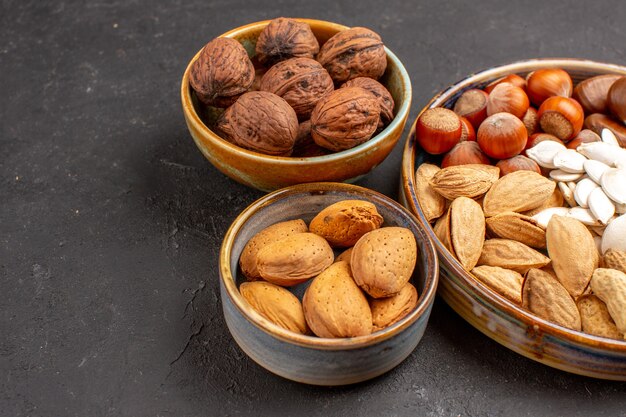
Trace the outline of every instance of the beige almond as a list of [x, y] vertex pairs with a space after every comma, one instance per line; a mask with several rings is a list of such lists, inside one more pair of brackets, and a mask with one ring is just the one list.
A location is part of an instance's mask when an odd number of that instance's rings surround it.
[[581, 330], [581, 318], [577, 307], [574, 301], [566, 290], [557, 279], [548, 272], [533, 268], [528, 271], [523, 287], [522, 294], [522, 302], [523, 306], [538, 316], [544, 319], [565, 327], [576, 330]]
[[522, 301], [522, 286], [524, 279], [522, 275], [515, 271], [498, 267], [484, 265], [473, 268], [471, 272], [477, 279], [485, 284], [514, 303], [521, 305]]
[[450, 232], [452, 247], [457, 258], [465, 270], [469, 271], [473, 269], [481, 255], [483, 244], [485, 240], [485, 219], [481, 206], [475, 201], [466, 197], [459, 197], [454, 200], [450, 207]]
[[606, 304], [609, 314], [614, 321], [620, 333], [626, 336], [626, 274], [617, 270], [605, 268], [599, 268], [594, 271], [591, 281], [591, 286], [593, 293], [597, 296]]
[[262, 230], [256, 234], [248, 241], [244, 247], [239, 260], [241, 270], [248, 280], [258, 280], [262, 279], [257, 268], [257, 254], [259, 250], [269, 244], [286, 237], [298, 233], [303, 233], [309, 231], [306, 224], [302, 219], [297, 219], [276, 223]]
[[244, 299], [260, 314], [268, 320], [277, 325], [291, 331], [302, 334], [306, 334], [308, 329], [301, 304], [297, 297], [286, 289], [268, 282], [260, 281], [253, 282], [245, 282], [240, 285], [240, 292]]
[[440, 194], [433, 189], [429, 182], [432, 178], [440, 169], [439, 167], [433, 164], [423, 163], [417, 168], [415, 175], [415, 194], [422, 211], [428, 222], [438, 218], [443, 215], [446, 207], [446, 199]]
[[349, 247], [354, 245], [364, 234], [381, 226], [383, 222], [383, 218], [378, 212], [375, 205], [369, 202], [360, 200], [343, 200], [330, 205], [318, 213], [311, 221], [309, 227], [310, 232], [317, 234], [325, 238], [329, 242], [332, 247]]
[[370, 300], [370, 306], [372, 314], [373, 324], [373, 331], [378, 331], [390, 326], [399, 321], [415, 309], [418, 299], [418, 294], [416, 289], [411, 283], [407, 283], [396, 295], [390, 297]]
[[547, 208], [558, 207], [563, 207], [564, 203], [564, 199], [562, 194], [558, 187], [555, 187], [554, 191], [548, 199], [544, 203], [537, 207], [528, 211], [521, 213], [527, 216], [531, 217]]
[[626, 273], [626, 252], [621, 250], [613, 249], [608, 249], [604, 254], [602, 262], [602, 267], [613, 269]]
[[415, 267], [417, 256], [417, 244], [413, 233], [408, 229], [401, 227], [386, 227], [374, 230], [364, 235], [355, 245], [352, 254], [350, 264], [355, 281], [364, 291], [374, 298], [387, 297], [398, 293], [409, 280]]
[[519, 170], [506, 175], [499, 179], [489, 190], [486, 194], [483, 202], [483, 206], [486, 217], [490, 217], [507, 211], [522, 212], [536, 208], [540, 206], [551, 197], [556, 187], [556, 183], [533, 171]]
[[552, 261], [552, 265], [558, 279], [574, 299], [581, 295], [589, 283], [593, 272], [598, 266], [599, 255], [591, 232], [578, 220], [568, 217], [555, 215], [550, 219], [546, 231], [546, 237], [548, 254]]
[[494, 166], [479, 164], [469, 164], [465, 165], [457, 165], [444, 168], [434, 174], [429, 183], [434, 190], [449, 200], [453, 200], [459, 197], [466, 197], [473, 198], [478, 197], [487, 192], [494, 183], [498, 180], [500, 169]]
[[616, 339], [623, 339], [623, 335], [618, 330], [614, 321], [609, 314], [606, 304], [595, 295], [584, 295], [579, 298], [576, 303], [580, 313], [583, 332], [598, 336]]
[[367, 335], [372, 332], [372, 315], [367, 299], [364, 294], [355, 283], [351, 274], [350, 268], [346, 262], [342, 261], [333, 264], [313, 280], [303, 296], [303, 310], [308, 325], [316, 336], [328, 338], [353, 337]]
[[450, 232], [450, 209], [448, 208], [445, 212], [436, 222], [433, 228], [434, 233], [444, 246], [454, 255], [454, 252], [452, 246]]
[[493, 237], [515, 240], [533, 248], [546, 248], [546, 243], [545, 230], [541, 227], [535, 219], [519, 213], [513, 212], [504, 212], [486, 219], [486, 226], [488, 234]]
[[351, 248], [346, 249], [335, 258], [335, 262], [346, 261], [349, 265], [350, 263], [350, 259], [352, 254], [353, 248], [354, 247], [349, 247]]
[[525, 274], [530, 268], [542, 268], [550, 263], [550, 259], [541, 253], [520, 242], [508, 239], [495, 238], [486, 240], [483, 246], [482, 252], [478, 261], [478, 265], [498, 266], [499, 267], [513, 270], [521, 274]]
[[277, 285], [290, 286], [303, 282], [319, 274], [334, 262], [334, 254], [332, 249], [324, 238], [316, 234], [307, 232], [295, 234], [279, 240], [260, 249], [257, 255], [257, 268], [262, 278]]

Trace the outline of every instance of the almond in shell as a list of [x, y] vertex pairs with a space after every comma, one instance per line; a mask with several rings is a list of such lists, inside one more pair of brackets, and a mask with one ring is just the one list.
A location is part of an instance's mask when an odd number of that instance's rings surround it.
[[408, 229], [401, 227], [386, 227], [374, 230], [364, 235], [355, 245], [352, 254], [350, 264], [355, 282], [366, 292], [374, 298], [387, 297], [398, 293], [409, 280], [415, 267], [417, 256], [417, 244], [413, 233]]
[[248, 280], [258, 280], [262, 279], [257, 268], [257, 254], [259, 250], [269, 244], [286, 237], [298, 233], [303, 233], [309, 231], [306, 224], [302, 219], [297, 219], [276, 223], [262, 230], [252, 237], [246, 244], [241, 254], [239, 262], [241, 270]]
[[277, 285], [290, 286], [303, 282], [319, 274], [334, 262], [334, 254], [328, 242], [322, 237], [316, 234], [307, 232], [292, 235], [267, 245], [257, 252], [257, 268], [262, 278]]
[[490, 217], [500, 213], [509, 211], [522, 212], [536, 208], [540, 206], [551, 197], [556, 187], [556, 183], [533, 171], [522, 170], [513, 172], [500, 178], [489, 190], [486, 194], [483, 203], [484, 212], [486, 217]]
[[473, 269], [481, 255], [481, 253], [485, 239], [485, 220], [482, 209], [478, 203], [471, 199], [466, 197], [459, 197], [453, 201], [450, 207], [450, 236], [455, 255], [465, 270], [469, 271]]
[[555, 187], [555, 189], [551, 196], [541, 205], [539, 207], [523, 212], [524, 215], [531, 217], [538, 213], [542, 212], [545, 209], [555, 207], [563, 207], [564, 201], [563, 195], [558, 187]]
[[411, 283], [407, 283], [396, 295], [390, 297], [370, 300], [370, 306], [372, 314], [373, 324], [373, 331], [381, 330], [399, 321], [415, 309], [418, 299], [418, 294], [416, 289]]
[[415, 194], [422, 211], [428, 222], [438, 218], [443, 215], [446, 207], [446, 199], [432, 188], [429, 182], [432, 178], [440, 169], [439, 167], [433, 164], [423, 163], [417, 168], [415, 175]]
[[352, 246], [358, 241], [361, 236], [370, 231], [379, 228], [383, 222], [383, 218], [378, 212], [375, 205], [367, 201], [357, 200], [343, 200], [330, 205], [318, 213], [312, 220], [309, 226], [310, 231], [323, 237], [329, 242], [332, 247], [347, 247]]
[[522, 301], [522, 286], [524, 279], [522, 275], [515, 271], [498, 267], [484, 265], [475, 267], [471, 272], [477, 279], [516, 304], [521, 305]]
[[607, 308], [620, 333], [626, 336], [626, 274], [617, 270], [605, 268], [599, 268], [594, 271], [591, 281], [591, 286], [593, 293], [606, 303]]
[[528, 271], [523, 287], [522, 296], [522, 303], [525, 308], [542, 318], [568, 328], [581, 331], [581, 318], [577, 307], [574, 301], [566, 290], [557, 279], [548, 272], [533, 268]]
[[500, 171], [497, 167], [489, 165], [477, 164], [469, 164], [465, 165], [457, 165], [444, 168], [434, 174], [429, 183], [434, 190], [449, 200], [453, 200], [460, 196], [472, 198], [478, 197], [486, 193], [494, 183], [498, 180]]
[[579, 298], [576, 303], [580, 313], [583, 332], [598, 336], [616, 339], [622, 339], [623, 335], [618, 330], [614, 321], [609, 314], [606, 304], [595, 295], [584, 295]]
[[448, 208], [445, 212], [445, 214], [438, 219], [435, 224], [433, 228], [434, 233], [444, 246], [453, 254], [454, 254], [451, 241], [450, 230], [450, 209]]
[[545, 248], [546, 244], [545, 231], [533, 218], [514, 212], [505, 212], [486, 219], [486, 227], [489, 235], [500, 238], [515, 240], [533, 248]]
[[335, 258], [335, 262], [344, 261], [350, 264], [350, 259], [352, 254], [353, 248], [354, 247], [350, 247], [342, 252]]
[[309, 326], [316, 336], [328, 338], [353, 337], [367, 335], [372, 332], [372, 314], [366, 297], [353, 280], [349, 265], [345, 262], [341, 261], [333, 264], [313, 280], [304, 295], [303, 300], [304, 315]]
[[521, 274], [525, 274], [530, 268], [541, 268], [550, 263], [550, 258], [522, 243], [508, 239], [495, 238], [486, 240], [483, 246], [482, 252], [478, 261], [478, 265], [484, 265], [495, 266], [516, 271]]
[[588, 285], [594, 270], [598, 267], [599, 255], [592, 234], [580, 221], [569, 217], [559, 216], [553, 216], [549, 221], [546, 231], [547, 250], [552, 262], [553, 267], [558, 279], [574, 299], [580, 296]]
[[260, 281], [253, 282], [245, 282], [240, 285], [240, 292], [244, 299], [260, 314], [268, 320], [277, 325], [291, 331], [302, 334], [306, 334], [308, 329], [301, 304], [297, 297], [286, 289], [268, 282]]

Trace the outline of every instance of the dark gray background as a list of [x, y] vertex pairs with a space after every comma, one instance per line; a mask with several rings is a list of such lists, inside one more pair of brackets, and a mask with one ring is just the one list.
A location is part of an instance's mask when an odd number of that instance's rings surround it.
[[[286, 381], [263, 370], [240, 351], [225, 328], [218, 293], [217, 256], [223, 234], [237, 213], [263, 194], [226, 179], [201, 156], [186, 130], [179, 102], [179, 81], [189, 59], [208, 41], [226, 30], [251, 22], [283, 15], [317, 18], [374, 29], [405, 64], [413, 82], [413, 102], [410, 121], [435, 92], [470, 73], [488, 67], [530, 57], [577, 57], [626, 64], [626, 5], [623, 1], [566, 2], [511, 2], [307, 1], [196, 1], [158, 2], [140, 0], [84, 2], [3, 1], [0, 13], [0, 415], [5, 416], [196, 416], [219, 415], [322, 415], [531, 416], [544, 415], [595, 416], [626, 416], [626, 385], [567, 374], [530, 361], [506, 349], [475, 331], [438, 298], [425, 337], [411, 356], [396, 369], [372, 381], [343, 388], [317, 388]], [[397, 197], [401, 144], [390, 157], [360, 184]]]

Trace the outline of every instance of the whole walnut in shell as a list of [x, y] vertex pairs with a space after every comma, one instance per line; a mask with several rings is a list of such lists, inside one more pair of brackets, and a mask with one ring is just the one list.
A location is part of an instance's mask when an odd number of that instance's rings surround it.
[[278, 63], [271, 67], [263, 77], [261, 81], [260, 90], [274, 93], [286, 100], [294, 109], [300, 120], [308, 119], [317, 102], [325, 95], [334, 90], [333, 80], [325, 69], [315, 60], [308, 58], [293, 58]]
[[378, 128], [381, 129], [392, 121], [394, 116], [393, 112], [394, 108], [394, 101], [392, 96], [385, 86], [379, 82], [371, 78], [365, 77], [357, 77], [342, 84], [340, 88], [351, 87], [361, 87], [372, 93], [377, 99], [381, 109], [380, 120], [378, 124]]
[[346, 87], [334, 91], [320, 100], [313, 111], [311, 117], [311, 134], [316, 144], [333, 151], [340, 151], [352, 148], [370, 139], [376, 130], [380, 116], [380, 107], [376, 98], [372, 93], [360, 87]]
[[331, 152], [327, 149], [323, 148], [316, 144], [311, 135], [311, 123], [309, 119], [299, 124], [298, 132], [293, 151], [291, 156], [296, 157], [312, 157], [326, 155]]
[[356, 77], [368, 77], [377, 79], [384, 74], [387, 64], [387, 58], [383, 43], [379, 35], [369, 29], [360, 27], [356, 27], [339, 32], [332, 37], [321, 47], [316, 59], [324, 66], [335, 82], [339, 84]]
[[307, 23], [299, 22], [294, 19], [280, 17], [272, 20], [265, 28], [258, 37], [256, 47], [256, 56], [260, 63], [269, 66], [283, 60], [295, 57], [301, 57], [312, 58], [319, 52], [319, 44], [310, 27]]
[[220, 107], [228, 107], [243, 93], [248, 90], [254, 81], [255, 73], [254, 67], [243, 46], [235, 39], [219, 37], [214, 39], [205, 45], [198, 58], [192, 65], [189, 78], [191, 86], [200, 101], [208, 105]]
[[235, 103], [224, 111], [217, 121], [217, 129], [221, 134], [223, 138], [234, 144], [243, 148], [266, 154], [280, 156], [289, 156], [292, 152], [298, 131], [298, 120], [294, 111], [285, 100], [272, 93], [260, 91], [244, 93]]

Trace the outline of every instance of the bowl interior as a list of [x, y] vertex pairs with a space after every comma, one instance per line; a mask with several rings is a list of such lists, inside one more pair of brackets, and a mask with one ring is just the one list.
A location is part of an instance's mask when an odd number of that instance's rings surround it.
[[[543, 331], [552, 335], [565, 338], [573, 342], [592, 347], [599, 347], [626, 353], [626, 342], [599, 337], [569, 329], [540, 318], [513, 303], [489, 287], [475, 279], [465, 271], [457, 260], [436, 236], [433, 229], [424, 216], [415, 194], [415, 169], [424, 162], [440, 164], [441, 156], [430, 155], [423, 151], [415, 139], [415, 122], [413, 124], [404, 150], [402, 172], [402, 184], [407, 207], [417, 215], [436, 247], [441, 263], [442, 272], [447, 278], [461, 281], [475, 296], [488, 302], [497, 308], [500, 312], [516, 319], [520, 325], [531, 326], [540, 326]], [[575, 84], [589, 77], [604, 74], [619, 74], [626, 75], [626, 67], [611, 64], [575, 59], [538, 59], [519, 62], [478, 72], [454, 84], [438, 94], [421, 110], [420, 114], [428, 108], [437, 107], [451, 108], [459, 96], [465, 91], [472, 88], [481, 88], [499, 78], [512, 73], [524, 76], [535, 70], [543, 68], [562, 68], [570, 74]]]
[[[394, 100], [394, 120], [381, 132], [368, 141], [353, 148], [323, 156], [305, 157], [297, 159], [313, 159], [332, 158], [344, 155], [351, 155], [371, 146], [375, 143], [387, 137], [387, 133], [395, 129], [396, 125], [404, 122], [409, 112], [411, 97], [411, 86], [409, 76], [401, 62], [389, 49], [385, 47], [387, 55], [387, 69], [379, 81], [388, 89]], [[187, 67], [183, 80], [183, 92], [191, 101], [193, 110], [201, 121], [205, 129], [205, 133], [215, 140], [221, 141], [236, 148], [240, 152], [248, 153], [278, 160], [289, 160], [294, 158], [270, 156], [239, 148], [220, 138], [218, 134], [213, 130], [218, 117], [223, 113], [224, 109], [208, 106], [200, 103], [188, 82], [188, 76], [192, 63], [199, 57], [199, 50]], [[236, 39], [244, 46], [249, 56], [254, 62], [256, 43], [259, 35], [270, 20], [250, 24], [230, 31], [220, 36]], [[320, 45], [324, 44], [328, 39], [338, 32], [347, 29], [348, 27], [331, 22], [309, 19], [296, 19], [309, 24]]]
[[[260, 199], [245, 210], [235, 221], [226, 235], [220, 258], [222, 279], [229, 295], [245, 317], [257, 326], [279, 338], [302, 345], [323, 348], [354, 348], [371, 344], [389, 337], [407, 327], [419, 317], [433, 301], [438, 277], [438, 266], [434, 247], [423, 229], [412, 215], [396, 202], [383, 195], [367, 189], [349, 184], [331, 183], [313, 183], [298, 185], [279, 190]], [[277, 222], [295, 219], [302, 219], [308, 224], [317, 213], [330, 204], [347, 199], [366, 200], [376, 205], [377, 209], [384, 219], [384, 226], [398, 226], [410, 229], [415, 235], [418, 247], [418, 260], [411, 281], [418, 291], [419, 297], [417, 306], [407, 317], [390, 327], [367, 336], [338, 339], [328, 339], [301, 335], [287, 331], [266, 320], [250, 307], [240, 295], [238, 285], [246, 280], [238, 266], [239, 257], [245, 245], [250, 238], [263, 229]], [[301, 299], [311, 280], [305, 283], [292, 287], [292, 291]]]

